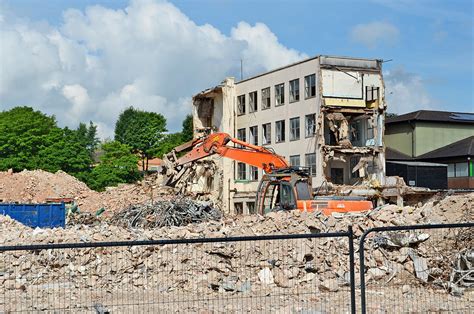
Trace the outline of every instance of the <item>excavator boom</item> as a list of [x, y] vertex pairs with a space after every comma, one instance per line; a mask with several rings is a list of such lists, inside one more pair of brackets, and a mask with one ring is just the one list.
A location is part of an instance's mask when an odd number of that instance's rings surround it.
[[[269, 149], [247, 143], [231, 137], [228, 133], [213, 133], [203, 138], [194, 140], [177, 147], [172, 153], [176, 157], [176, 152], [180, 152], [191, 148], [193, 149], [181, 157], [177, 158], [175, 162], [175, 166], [181, 166], [192, 162], [215, 154], [254, 166], [262, 169], [267, 173], [271, 173], [275, 170], [290, 167], [286, 160]], [[226, 146], [230, 142], [239, 145], [236, 147]]]

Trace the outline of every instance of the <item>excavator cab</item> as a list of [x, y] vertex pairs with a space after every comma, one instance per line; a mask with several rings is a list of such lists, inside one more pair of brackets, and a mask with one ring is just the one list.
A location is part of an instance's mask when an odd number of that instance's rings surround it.
[[263, 215], [272, 211], [289, 210], [297, 209], [302, 201], [311, 201], [311, 184], [310, 177], [299, 168], [286, 168], [271, 174], [265, 174], [260, 182], [257, 193], [256, 204], [257, 212]]

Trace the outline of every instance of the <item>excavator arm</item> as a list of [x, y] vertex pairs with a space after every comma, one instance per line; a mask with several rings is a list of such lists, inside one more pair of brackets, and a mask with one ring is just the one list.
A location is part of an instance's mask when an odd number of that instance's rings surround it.
[[[174, 167], [182, 166], [215, 154], [254, 166], [262, 169], [267, 173], [271, 173], [275, 170], [285, 168], [289, 166], [286, 160], [271, 150], [261, 146], [253, 145], [231, 137], [228, 133], [214, 133], [207, 136], [188, 142], [177, 147], [170, 153], [167, 156], [169, 160], [173, 160]], [[176, 154], [187, 150], [191, 150], [184, 155], [178, 158]], [[238, 147], [226, 146], [230, 142], [239, 145]]]

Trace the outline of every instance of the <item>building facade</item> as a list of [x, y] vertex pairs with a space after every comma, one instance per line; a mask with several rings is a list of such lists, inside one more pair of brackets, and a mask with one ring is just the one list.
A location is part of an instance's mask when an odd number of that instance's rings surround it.
[[420, 110], [387, 119], [385, 141], [388, 149], [387, 160], [403, 160], [438, 163], [447, 165], [447, 180], [449, 189], [474, 189], [474, 183], [474, 113], [467, 113], [424, 110]]
[[[241, 140], [260, 146], [269, 146], [278, 154], [285, 157], [291, 165], [307, 167], [313, 178], [313, 188], [317, 189], [324, 182], [330, 182], [334, 184], [353, 184], [367, 178], [378, 180], [383, 185], [385, 164], [383, 141], [385, 112], [384, 87], [380, 60], [318, 56], [237, 82], [228, 77], [222, 84], [193, 96], [193, 120], [195, 131], [211, 127], [214, 131], [225, 132]], [[262, 170], [231, 160], [219, 159], [218, 163], [223, 170], [219, 185], [223, 190], [222, 196], [225, 209], [239, 213], [252, 213], [254, 209], [254, 200], [259, 180], [262, 176]]]

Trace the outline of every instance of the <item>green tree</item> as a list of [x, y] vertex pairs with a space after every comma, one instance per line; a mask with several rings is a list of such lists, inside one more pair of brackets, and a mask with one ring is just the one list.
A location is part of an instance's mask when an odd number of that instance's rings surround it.
[[94, 122], [90, 121], [89, 126], [84, 123], [80, 123], [76, 131], [78, 136], [78, 139], [83, 146], [87, 149], [91, 157], [96, 149], [99, 143], [99, 140], [97, 136], [97, 126], [92, 123]]
[[89, 148], [84, 143], [81, 136], [77, 130], [71, 130], [68, 128], [61, 129], [57, 128], [52, 131], [46, 139], [44, 147], [38, 154], [38, 162], [37, 167], [46, 171], [55, 172], [61, 170], [75, 176], [81, 174], [78, 178], [83, 179], [85, 174], [90, 170], [92, 163], [92, 156]]
[[48, 139], [52, 132], [57, 132], [59, 128], [56, 125], [55, 116], [49, 117], [38, 111], [36, 111], [29, 107], [17, 107], [7, 111], [0, 112], [0, 170], [6, 170], [11, 168], [15, 171], [20, 171], [24, 169], [32, 169], [36, 168], [39, 162], [39, 153], [44, 149], [48, 142]]
[[29, 107], [16, 107], [0, 113], [0, 170], [12, 169], [17, 172], [26, 169], [41, 169], [52, 172], [62, 170], [81, 179], [85, 180], [92, 164], [92, 152], [97, 144], [96, 133], [96, 127], [91, 123], [87, 126], [81, 123], [76, 131], [68, 128], [58, 128], [54, 115], [50, 117]]
[[183, 137], [181, 132], [176, 132], [178, 133], [173, 133], [165, 135], [156, 152], [156, 157], [162, 158], [164, 154], [168, 154], [171, 150], [177, 146], [181, 145], [184, 141], [183, 142]]
[[163, 141], [164, 134], [162, 133], [166, 132], [166, 120], [162, 114], [138, 110], [131, 107], [121, 113], [115, 125], [115, 140], [130, 147], [132, 152], [139, 154], [142, 161], [143, 171], [148, 170], [148, 159], [153, 158], [158, 152], [160, 143]]
[[182, 124], [182, 140], [183, 142], [187, 142], [193, 139], [193, 132], [194, 134], [193, 127], [193, 118], [190, 114], [186, 116]]
[[131, 153], [131, 147], [116, 141], [104, 143], [100, 146], [103, 154], [100, 158], [100, 163], [91, 171], [87, 184], [93, 189], [100, 191], [104, 190], [107, 186], [115, 186], [121, 183], [129, 183], [134, 182], [140, 178], [140, 174], [138, 170], [138, 162], [139, 158], [135, 154]]

